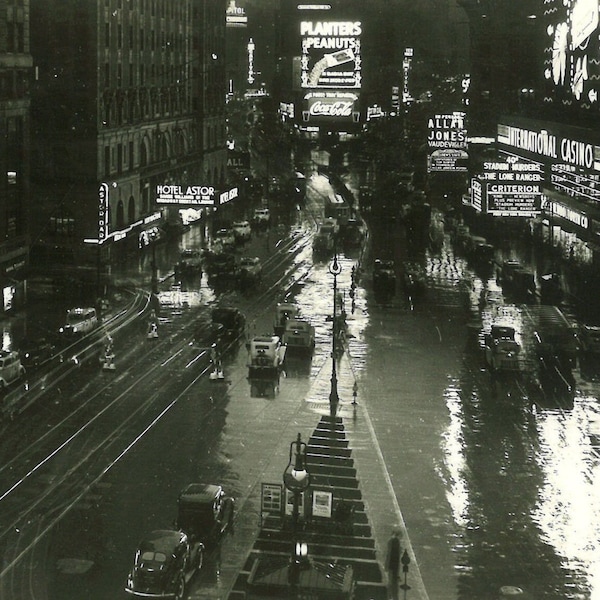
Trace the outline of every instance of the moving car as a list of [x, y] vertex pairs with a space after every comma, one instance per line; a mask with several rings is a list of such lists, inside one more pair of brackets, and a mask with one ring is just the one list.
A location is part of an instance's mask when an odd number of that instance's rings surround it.
[[66, 324], [59, 329], [59, 333], [69, 336], [83, 335], [89, 333], [98, 327], [99, 323], [95, 308], [85, 307], [78, 307], [67, 310], [66, 320]]
[[125, 591], [133, 596], [147, 598], [172, 598], [176, 600], [182, 600], [185, 596], [187, 584], [195, 572], [202, 567], [204, 547], [199, 541], [192, 541], [184, 531], [166, 530], [155, 530], [140, 542], [136, 551], [133, 567], [128, 576]]
[[262, 267], [260, 259], [257, 257], [242, 257], [237, 268], [237, 275], [241, 285], [251, 285], [259, 282], [262, 277]]
[[485, 336], [485, 362], [492, 372], [503, 371], [520, 371], [519, 357], [521, 348], [519, 343], [515, 340], [515, 329], [511, 326], [503, 324], [492, 324], [490, 333]]
[[231, 248], [235, 245], [236, 239], [233, 230], [225, 228], [221, 228], [215, 233], [214, 237], [213, 242], [216, 247], [222, 247], [223, 249], [227, 249]]
[[233, 223], [232, 227], [233, 231], [236, 241], [242, 243], [247, 241], [251, 239], [251, 227], [249, 221], [239, 221]]
[[42, 337], [42, 338], [23, 340], [20, 344], [19, 352], [21, 358], [21, 362], [25, 368], [39, 367], [50, 360], [54, 354], [55, 346], [47, 339]]
[[255, 209], [253, 219], [254, 224], [259, 225], [268, 225], [270, 222], [270, 212], [268, 208], [259, 208]]

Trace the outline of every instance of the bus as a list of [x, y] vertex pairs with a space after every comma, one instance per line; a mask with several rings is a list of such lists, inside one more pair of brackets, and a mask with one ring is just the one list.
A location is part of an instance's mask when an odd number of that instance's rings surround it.
[[336, 193], [337, 194], [331, 194], [325, 198], [324, 216], [328, 218], [333, 218], [337, 220], [338, 226], [345, 227], [350, 217], [350, 208], [341, 195]]

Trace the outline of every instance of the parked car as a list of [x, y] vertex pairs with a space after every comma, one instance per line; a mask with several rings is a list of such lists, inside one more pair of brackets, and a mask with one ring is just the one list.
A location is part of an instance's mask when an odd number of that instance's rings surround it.
[[198, 483], [191, 483], [184, 488], [179, 495], [178, 502], [178, 514], [176, 524], [177, 528], [186, 532], [192, 542], [198, 542], [207, 548], [212, 548], [218, 543], [223, 535], [230, 530], [233, 525], [234, 511], [234, 499], [226, 494], [221, 485]]
[[21, 360], [18, 352], [14, 351], [6, 351], [0, 350], [0, 388], [4, 389], [14, 382], [21, 378], [25, 375], [25, 369], [21, 363]]
[[86, 307], [82, 308], [78, 307], [67, 310], [66, 320], [66, 324], [59, 329], [59, 333], [69, 336], [77, 336], [89, 333], [98, 327], [99, 323], [95, 308]]
[[234, 222], [232, 227], [233, 231], [236, 241], [242, 243], [247, 241], [251, 239], [251, 227], [249, 221], [237, 221], [239, 222]]
[[50, 360], [54, 354], [55, 350], [55, 346], [46, 338], [40, 338], [23, 340], [19, 345], [19, 351], [21, 362], [25, 368], [39, 367]]
[[137, 597], [170, 598], [177, 600], [183, 600], [186, 592], [187, 583], [193, 574], [202, 566], [204, 547], [199, 541], [193, 542], [185, 531], [163, 530], [155, 530], [140, 542], [136, 551], [133, 567], [128, 576], [125, 591]]

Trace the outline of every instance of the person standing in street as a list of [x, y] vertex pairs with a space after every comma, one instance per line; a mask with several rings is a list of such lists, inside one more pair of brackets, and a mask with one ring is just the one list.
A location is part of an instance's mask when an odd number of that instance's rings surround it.
[[399, 596], [399, 583], [401, 564], [400, 528], [395, 526], [389, 539], [387, 545], [387, 549], [385, 566], [388, 574], [388, 587], [390, 594], [390, 598], [393, 600], [398, 600]]

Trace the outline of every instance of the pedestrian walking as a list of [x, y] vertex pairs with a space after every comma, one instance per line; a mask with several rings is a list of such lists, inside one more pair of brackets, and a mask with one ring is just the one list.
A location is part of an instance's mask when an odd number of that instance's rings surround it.
[[388, 587], [391, 600], [398, 600], [399, 596], [399, 581], [401, 569], [401, 556], [400, 533], [400, 529], [397, 525], [393, 530], [391, 535], [388, 541], [385, 566], [388, 574]]

